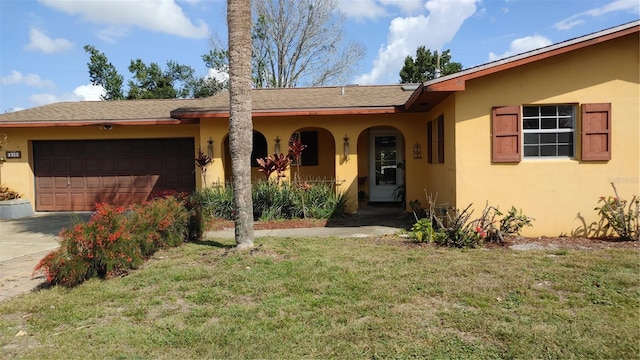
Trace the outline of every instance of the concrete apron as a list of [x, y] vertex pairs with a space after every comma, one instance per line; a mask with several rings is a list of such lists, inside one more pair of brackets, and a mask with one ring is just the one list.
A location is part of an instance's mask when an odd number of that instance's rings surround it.
[[44, 282], [43, 276], [39, 273], [32, 277], [33, 269], [41, 259], [51, 251], [58, 247], [58, 235], [62, 228], [70, 227], [78, 220], [86, 221], [90, 218], [91, 212], [85, 213], [36, 213], [35, 216], [16, 219], [0, 219], [0, 301], [28, 292]]

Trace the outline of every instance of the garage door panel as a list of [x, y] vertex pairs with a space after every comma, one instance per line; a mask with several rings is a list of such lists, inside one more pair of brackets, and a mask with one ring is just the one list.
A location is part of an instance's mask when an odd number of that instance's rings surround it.
[[70, 204], [70, 198], [68, 193], [58, 192], [53, 195], [54, 197], [54, 205], [58, 207], [66, 207], [68, 208]]
[[57, 190], [66, 189], [67, 189], [68, 183], [68, 178], [66, 177], [54, 177], [53, 180], [53, 188]]
[[100, 162], [101, 171], [103, 174], [108, 173], [114, 173], [116, 169], [116, 160], [114, 159], [101, 159]]
[[86, 159], [84, 165], [85, 163], [85, 168], [84, 170], [91, 173], [98, 172], [100, 169], [100, 161], [97, 159]]
[[133, 167], [136, 173], [140, 173], [147, 174], [150, 169], [149, 164], [149, 159], [147, 158], [134, 158], [133, 161]]
[[84, 140], [62, 141], [34, 141], [34, 170], [36, 177], [36, 211], [63, 210], [95, 210], [95, 203], [105, 202], [120, 206], [145, 201], [150, 193], [171, 190], [188, 192], [195, 190], [195, 180], [193, 155], [194, 147], [194, 139], [136, 139], [132, 140]]
[[72, 189], [80, 189], [84, 190], [85, 188], [85, 178], [83, 177], [71, 177], [69, 180], [69, 188]]

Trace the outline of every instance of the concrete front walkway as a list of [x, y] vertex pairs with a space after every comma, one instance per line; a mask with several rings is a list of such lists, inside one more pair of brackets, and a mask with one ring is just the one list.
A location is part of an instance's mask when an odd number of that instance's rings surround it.
[[78, 220], [87, 221], [92, 213], [38, 213], [32, 217], [8, 220], [0, 219], [0, 301], [19, 295], [32, 290], [45, 280], [41, 275], [31, 276], [34, 268], [41, 259], [47, 254], [58, 247], [58, 235], [62, 228], [71, 226]]

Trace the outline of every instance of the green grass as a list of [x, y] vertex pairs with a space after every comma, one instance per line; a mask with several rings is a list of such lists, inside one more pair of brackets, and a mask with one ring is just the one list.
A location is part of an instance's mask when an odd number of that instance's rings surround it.
[[[136, 359], [247, 358], [564, 358], [638, 358], [640, 354], [640, 264], [637, 250], [551, 251], [516, 252], [503, 249], [454, 250], [414, 246], [394, 238], [370, 239], [290, 239], [269, 238], [257, 240], [260, 247], [251, 253], [239, 253], [227, 250], [231, 243], [205, 242], [159, 252], [144, 268], [122, 278], [103, 281], [93, 279], [74, 289], [56, 287], [0, 303], [0, 358], [132, 358]], [[14, 336], [23, 329], [28, 336]]]

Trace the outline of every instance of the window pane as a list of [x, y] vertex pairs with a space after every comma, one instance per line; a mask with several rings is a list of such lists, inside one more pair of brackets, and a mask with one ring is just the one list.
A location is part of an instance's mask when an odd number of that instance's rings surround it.
[[535, 133], [525, 133], [524, 136], [524, 144], [539, 144], [539, 134]]
[[541, 110], [541, 116], [556, 116], [557, 107], [555, 106], [542, 106], [540, 112]]
[[530, 106], [528, 107], [523, 107], [523, 117], [538, 117], [539, 115], [539, 107], [535, 106]]
[[524, 119], [523, 122], [523, 128], [526, 129], [539, 129], [539, 121], [536, 117], [536, 119]]
[[571, 145], [559, 145], [558, 148], [558, 156], [573, 156], [573, 146]]
[[524, 146], [524, 156], [539, 156], [538, 147], [539, 146]]
[[545, 118], [541, 119], [541, 128], [544, 129], [555, 129], [556, 127], [556, 119], [554, 118]]
[[550, 133], [542, 133], [544, 134], [540, 134], [540, 143], [543, 144], [555, 144], [556, 142], [556, 134], [554, 133], [548, 134]]
[[574, 106], [572, 105], [559, 105], [558, 108], [558, 115], [563, 116], [573, 116], [574, 110]]
[[559, 121], [559, 128], [573, 128], [573, 119], [571, 118], [560, 118]]
[[543, 145], [545, 146], [540, 146], [540, 156], [556, 156], [556, 146], [554, 145]]
[[569, 132], [565, 133], [558, 133], [558, 143], [563, 143], [572, 144], [573, 142], [573, 134], [572, 132]]

